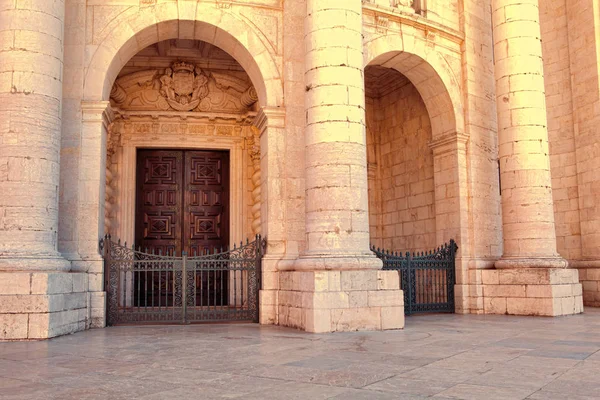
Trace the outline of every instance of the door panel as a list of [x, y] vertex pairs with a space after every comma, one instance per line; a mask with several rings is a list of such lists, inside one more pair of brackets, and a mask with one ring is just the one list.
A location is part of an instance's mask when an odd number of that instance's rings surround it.
[[[228, 207], [229, 165], [228, 153], [222, 152], [196, 151], [187, 151], [184, 158], [185, 172], [184, 229], [183, 238], [184, 248], [188, 249], [190, 256], [219, 252], [227, 247], [229, 235]], [[195, 305], [228, 305], [228, 280], [229, 275], [227, 271], [214, 271], [195, 274]]]
[[188, 250], [191, 256], [204, 254], [225, 248], [229, 244], [228, 198], [229, 175], [228, 166], [228, 154], [224, 152], [188, 151], [185, 155], [185, 215], [183, 240], [184, 248]]
[[137, 173], [138, 177], [137, 188], [136, 233], [136, 245], [153, 252], [171, 255], [180, 254], [182, 250], [182, 217], [183, 199], [181, 194], [183, 187], [183, 153], [179, 151], [167, 151], [143, 150], [138, 152]]
[[[137, 164], [136, 239], [136, 245], [144, 251], [180, 256], [183, 250], [191, 257], [225, 249], [229, 243], [229, 156], [228, 152], [210, 151], [162, 150], [139, 150]], [[134, 278], [135, 306], [156, 306], [157, 299], [167, 299], [173, 297], [171, 292], [174, 281], [172, 274], [154, 272], [146, 273], [139, 272]], [[196, 295], [195, 304], [203, 306], [228, 304], [228, 273], [224, 271], [214, 271], [210, 273], [201, 273], [196, 276], [195, 291]]]

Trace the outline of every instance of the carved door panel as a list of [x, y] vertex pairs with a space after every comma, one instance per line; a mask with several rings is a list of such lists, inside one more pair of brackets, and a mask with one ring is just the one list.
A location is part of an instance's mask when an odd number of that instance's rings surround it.
[[[181, 255], [182, 247], [183, 197], [183, 152], [176, 151], [139, 150], [137, 161], [136, 229], [136, 246], [147, 252], [172, 256]], [[174, 298], [173, 294], [174, 273], [165, 271], [140, 271], [134, 273], [129, 279], [133, 284], [133, 306], [141, 307], [172, 306]]]
[[[229, 193], [229, 156], [227, 152], [210, 151], [155, 150], [139, 150], [138, 154], [137, 167], [136, 234], [136, 245], [150, 252], [180, 256], [183, 250], [191, 257], [226, 248], [229, 243]], [[173, 278], [172, 273], [152, 271], [147, 273], [139, 273], [133, 277], [134, 305], [141, 306], [153, 306], [168, 305], [173, 296]], [[195, 304], [200, 306], [209, 305], [227, 305], [228, 275], [225, 271], [196, 274]]]
[[[229, 235], [228, 191], [229, 183], [229, 157], [227, 152], [199, 151], [187, 151], [184, 156], [185, 174], [184, 180], [185, 184], [183, 248], [188, 250], [190, 256], [193, 256], [222, 251], [227, 247]], [[200, 306], [207, 305], [228, 305], [228, 272], [223, 270], [195, 274], [195, 304]]]
[[186, 151], [185, 156], [185, 200], [183, 247], [188, 250], [190, 256], [205, 254], [227, 247], [229, 235], [228, 228], [229, 224], [228, 205], [228, 188], [229, 184], [228, 153], [224, 152], [196, 151]]
[[182, 250], [182, 237], [183, 187], [183, 151], [141, 150], [138, 152], [137, 169], [136, 245], [153, 252], [160, 252], [165, 255], [180, 255]]

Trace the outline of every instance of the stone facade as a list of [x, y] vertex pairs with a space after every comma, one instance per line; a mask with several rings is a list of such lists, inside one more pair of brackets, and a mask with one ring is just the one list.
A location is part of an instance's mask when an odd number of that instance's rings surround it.
[[403, 328], [403, 293], [395, 273], [380, 271], [381, 263], [369, 250], [370, 243], [396, 251], [427, 250], [455, 238], [459, 248], [456, 263], [456, 312], [556, 316], [583, 312], [583, 305], [600, 307], [599, 140], [600, 23], [597, 0], [530, 0], [252, 0], [47, 0], [6, 1], [0, 9], [0, 339], [40, 339], [105, 325], [104, 267], [98, 244], [105, 231], [134, 242], [135, 153], [139, 147], [228, 150], [231, 156], [230, 240], [235, 243], [259, 232], [268, 239], [260, 297], [260, 323], [290, 326], [314, 332]]

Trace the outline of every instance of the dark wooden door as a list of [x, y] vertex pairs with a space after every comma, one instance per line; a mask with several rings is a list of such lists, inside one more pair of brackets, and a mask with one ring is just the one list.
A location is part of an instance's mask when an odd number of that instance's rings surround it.
[[229, 179], [229, 160], [228, 153], [222, 152], [196, 151], [187, 151], [184, 155], [185, 175], [183, 247], [190, 256], [205, 254], [215, 250], [219, 251], [227, 247], [229, 234], [229, 215], [227, 211], [229, 199], [228, 193]]
[[[136, 244], [144, 251], [180, 256], [184, 250], [191, 257], [225, 249], [229, 243], [229, 153], [221, 151], [167, 150], [139, 150], [137, 157]], [[154, 273], [149, 276], [142, 274], [134, 278], [138, 283], [134, 286], [136, 305], [152, 306], [159, 299], [168, 299], [173, 297], [170, 292], [173, 276], [163, 276], [159, 273]], [[227, 305], [228, 273], [222, 272], [210, 274], [196, 274], [196, 305]]]
[[183, 166], [183, 152], [166, 150], [141, 150], [138, 152], [137, 167], [136, 224], [136, 245], [141, 247], [143, 251], [156, 252], [165, 255], [181, 255], [182, 248], [183, 210]]

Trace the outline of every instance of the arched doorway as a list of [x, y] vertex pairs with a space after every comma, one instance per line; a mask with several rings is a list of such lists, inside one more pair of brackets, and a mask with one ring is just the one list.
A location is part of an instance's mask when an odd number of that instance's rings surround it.
[[257, 320], [257, 277], [259, 260], [243, 260], [229, 248], [260, 233], [260, 196], [248, 196], [261, 184], [251, 178], [260, 172], [258, 131], [252, 124], [258, 112], [258, 95], [247, 74], [235, 59], [219, 48], [206, 42], [186, 39], [170, 39], [148, 46], [129, 60], [118, 75], [111, 90], [110, 105], [114, 117], [108, 129], [106, 174], [105, 233], [134, 245], [133, 253], [112, 240], [105, 256], [105, 287], [107, 292], [109, 324], [125, 322]]
[[[192, 133], [187, 129], [195, 125], [184, 119], [175, 123], [157, 122], [157, 115], [147, 116], [155, 119], [145, 128], [162, 138], [133, 148], [162, 146], [179, 151], [194, 150], [210, 150], [230, 153], [230, 213], [240, 222], [230, 226], [229, 245], [246, 237], [248, 232], [260, 231], [264, 235], [268, 235], [270, 226], [266, 201], [275, 203], [280, 200], [268, 190], [253, 190], [266, 186], [267, 175], [259, 173], [260, 166], [269, 163], [269, 143], [279, 136], [283, 128], [282, 91], [280, 76], [280, 62], [264, 44], [254, 29], [240, 30], [242, 23], [230, 14], [212, 11], [202, 17], [206, 21], [197, 21], [195, 13], [187, 17], [180, 12], [179, 19], [164, 20], [164, 7], [160, 8], [149, 8], [143, 11], [147, 18], [137, 15], [123, 15], [122, 20], [96, 49], [86, 73], [82, 106], [82, 135], [87, 150], [79, 157], [78, 167], [93, 172], [79, 178], [78, 226], [80, 263], [90, 275], [90, 291], [97, 304], [102, 304], [105, 293], [102, 284], [104, 276], [97, 241], [104, 234], [106, 224], [112, 229], [119, 229], [120, 234], [133, 234], [135, 230], [135, 210], [135, 201], [127, 200], [128, 211], [115, 201], [119, 195], [112, 199], [115, 205], [105, 217], [105, 208], [111, 208], [111, 192], [105, 200], [107, 170], [109, 180], [128, 177], [128, 182], [135, 182], [135, 173], [130, 156], [117, 175], [112, 173], [113, 155], [105, 165], [107, 150], [113, 151], [114, 137], [111, 131], [120, 129], [119, 124], [126, 130], [131, 128], [113, 108], [115, 97], [124, 96], [118, 89], [113, 92], [115, 82], [123, 76], [123, 68], [138, 68], [128, 63], [144, 49], [174, 40], [180, 41], [173, 49], [197, 46], [201, 43], [219, 49], [245, 74], [248, 85], [243, 91], [236, 80], [216, 83], [215, 74], [208, 78], [207, 86], [221, 92], [233, 91], [240, 94], [233, 103], [252, 109], [250, 113], [237, 113], [226, 127], [217, 127], [215, 113], [202, 109], [203, 117], [213, 121], [213, 137], [208, 139], [199, 131]], [[186, 107], [203, 85], [199, 84], [205, 69], [187, 66], [184, 53], [174, 57], [184, 64], [157, 68], [158, 80], [151, 79], [152, 93], [161, 95], [170, 108], [160, 112], [183, 113], [193, 112], [169, 103], [168, 98]], [[182, 88], [175, 89], [175, 97], [167, 90], [162, 90], [162, 81], [175, 80], [175, 73], [192, 73], [192, 93], [179, 93]], [[186, 127], [185, 143], [170, 140], [167, 144], [162, 128], [181, 134], [182, 125]], [[92, 309], [92, 314], [103, 314], [104, 310], [99, 306]], [[133, 191], [126, 189], [120, 192], [125, 196]], [[202, 49], [195, 47], [195, 54], [202, 53]], [[164, 102], [152, 97], [150, 102]], [[139, 78], [136, 71], [129, 74]], [[102, 316], [91, 317], [101, 321]], [[181, 99], [182, 94], [190, 99]], [[245, 207], [251, 202], [254, 207]], [[240, 181], [248, 184], [242, 187]]]
[[419, 301], [425, 303], [444, 303], [443, 310], [454, 310], [454, 300], [460, 303], [464, 300], [462, 291], [453, 292], [455, 287], [468, 281], [468, 269], [467, 256], [469, 252], [468, 223], [468, 193], [466, 151], [467, 136], [463, 132], [463, 115], [459, 89], [451, 72], [445, 68], [437, 53], [422, 52], [416, 44], [414, 49], [403, 50], [403, 42], [388, 37], [366, 43], [365, 74], [370, 210], [370, 228], [372, 244], [390, 251], [402, 253], [431, 251], [448, 242], [446, 249], [454, 249], [451, 239], [458, 243], [459, 251], [456, 261], [448, 264], [448, 273], [441, 274], [425, 272], [409, 275], [423, 291], [432, 281], [440, 285], [440, 289], [428, 289]]
[[432, 135], [430, 118], [424, 103], [417, 89], [406, 77], [396, 70], [379, 66], [368, 66], [365, 71], [367, 134], [367, 159], [369, 171], [370, 224], [371, 242], [374, 246], [397, 251], [410, 251], [430, 249], [436, 246], [436, 222], [433, 153], [429, 146]]

